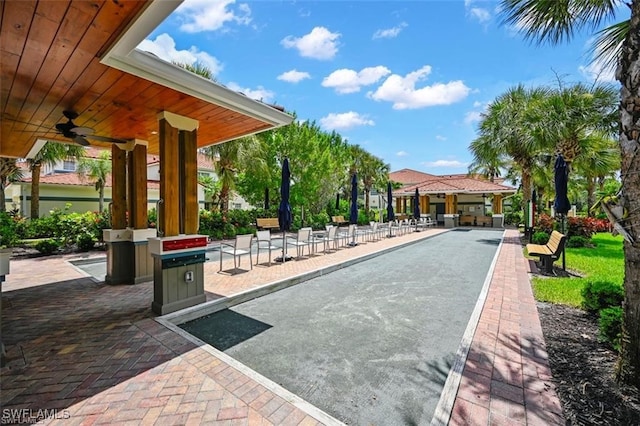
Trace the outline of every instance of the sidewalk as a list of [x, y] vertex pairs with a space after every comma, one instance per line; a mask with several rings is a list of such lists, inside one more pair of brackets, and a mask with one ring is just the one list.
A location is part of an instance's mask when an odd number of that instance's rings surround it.
[[[66, 262], [72, 256], [12, 261], [11, 273], [2, 287], [3, 338], [11, 361], [2, 371], [2, 422], [10, 422], [9, 416], [39, 416], [38, 409], [47, 410], [56, 417], [50, 423], [73, 424], [256, 424], [295, 425], [332, 424], [331, 418], [298, 401], [285, 399], [227, 363], [155, 321], [150, 308], [153, 290], [152, 283], [129, 286], [108, 286], [96, 282]], [[451, 424], [562, 424], [561, 409], [552, 385], [540, 325], [517, 232], [508, 229], [470, 348], [451, 415]], [[218, 274], [218, 262], [205, 263], [205, 289], [210, 300], [315, 270], [339, 265], [352, 259], [430, 236], [443, 230], [437, 229], [389, 239], [270, 267], [256, 266], [250, 272], [233, 275]], [[230, 258], [224, 262], [224, 269], [230, 268], [234, 260]]]

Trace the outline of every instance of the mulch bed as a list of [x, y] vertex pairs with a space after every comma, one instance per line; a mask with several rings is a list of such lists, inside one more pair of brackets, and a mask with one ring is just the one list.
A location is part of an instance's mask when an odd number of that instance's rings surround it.
[[538, 310], [549, 357], [550, 366], [567, 425], [640, 425], [640, 400], [637, 388], [619, 385], [613, 377], [618, 354], [603, 343], [598, 341], [598, 327], [597, 318], [581, 310], [561, 305], [538, 302]]

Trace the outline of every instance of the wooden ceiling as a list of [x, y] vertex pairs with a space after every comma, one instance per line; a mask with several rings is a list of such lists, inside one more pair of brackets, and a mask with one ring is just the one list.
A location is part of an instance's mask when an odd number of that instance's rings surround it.
[[[149, 2], [138, 0], [75, 1], [61, 0], [35, 1], [21, 0], [0, 1], [1, 24], [0, 28], [1, 110], [0, 156], [26, 157], [38, 138], [73, 143], [56, 132], [55, 124], [67, 121], [62, 111], [71, 110], [80, 114], [74, 121], [75, 125], [93, 128], [96, 135], [124, 139], [140, 139], [148, 141], [149, 154], [158, 154], [158, 113], [166, 111], [185, 116], [199, 121], [198, 138], [199, 148], [274, 127], [269, 123], [101, 64], [100, 59], [132, 21], [145, 9]], [[107, 144], [89, 140], [93, 146], [111, 146]]]

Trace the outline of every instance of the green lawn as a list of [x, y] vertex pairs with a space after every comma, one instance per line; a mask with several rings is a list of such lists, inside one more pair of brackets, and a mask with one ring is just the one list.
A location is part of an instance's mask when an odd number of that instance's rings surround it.
[[[582, 300], [581, 291], [587, 281], [607, 281], [622, 285], [624, 276], [623, 238], [619, 236], [614, 237], [607, 232], [593, 235], [592, 241], [596, 244], [596, 248], [566, 248], [566, 267], [568, 271], [579, 273], [583, 278], [575, 277], [564, 278], [556, 277], [534, 277], [532, 281], [534, 294], [537, 300], [547, 302], [563, 304], [580, 308]], [[560, 259], [556, 262], [556, 266], [561, 265], [562, 260]]]

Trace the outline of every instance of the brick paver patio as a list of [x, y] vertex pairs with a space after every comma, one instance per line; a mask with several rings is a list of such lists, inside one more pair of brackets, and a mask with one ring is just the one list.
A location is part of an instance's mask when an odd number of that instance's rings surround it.
[[[109, 286], [95, 281], [67, 262], [78, 255], [12, 261], [11, 273], [2, 285], [2, 338], [7, 347], [10, 363], [1, 370], [2, 424], [23, 421], [29, 416], [55, 415], [45, 423], [78, 424], [140, 424], [310, 425], [334, 422], [329, 416], [321, 416], [261, 385], [223, 360], [155, 321], [151, 311], [152, 283], [129, 286]], [[552, 384], [541, 330], [517, 231], [507, 230], [463, 372], [449, 424], [563, 424], [561, 410]], [[430, 236], [444, 230], [436, 229], [389, 239], [272, 266], [254, 266], [252, 271], [233, 275], [217, 274], [218, 262], [205, 263], [207, 297], [211, 300], [312, 271]], [[230, 257], [224, 264], [224, 269], [231, 268], [233, 262]]]

